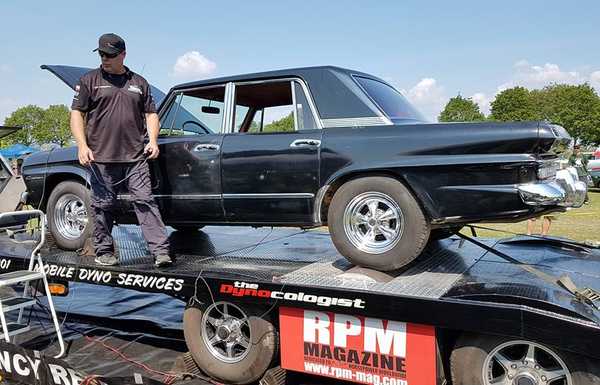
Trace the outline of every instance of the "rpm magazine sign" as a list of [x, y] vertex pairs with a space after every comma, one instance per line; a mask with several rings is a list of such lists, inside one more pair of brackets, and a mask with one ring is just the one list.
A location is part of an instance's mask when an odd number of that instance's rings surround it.
[[436, 356], [435, 331], [432, 326], [420, 325], [360, 316], [321, 311], [282, 307], [280, 311], [281, 355], [282, 367], [286, 369], [360, 383], [376, 385], [436, 385]]

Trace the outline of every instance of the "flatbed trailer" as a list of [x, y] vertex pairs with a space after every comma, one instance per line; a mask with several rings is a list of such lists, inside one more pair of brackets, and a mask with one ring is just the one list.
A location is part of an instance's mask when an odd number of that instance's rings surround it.
[[[211, 227], [195, 232], [171, 232], [170, 239], [175, 257], [174, 266], [155, 269], [138, 226], [116, 226], [114, 233], [121, 265], [113, 267], [97, 266], [92, 258], [58, 249], [49, 241], [41, 251], [48, 279], [57, 283], [82, 282], [166, 294], [189, 303], [184, 317], [184, 331], [189, 350], [201, 370], [223, 382], [248, 383], [263, 378], [263, 383], [284, 383], [284, 369], [311, 373], [353, 382], [377, 384], [482, 384], [591, 384], [600, 382], [600, 313], [594, 300], [582, 300], [547, 277], [569, 276], [579, 288], [597, 288], [600, 277], [600, 249], [556, 238], [515, 237], [504, 239], [475, 239], [480, 245], [456, 236], [431, 243], [420, 258], [400, 271], [384, 273], [350, 265], [336, 250], [326, 232], [279, 228]], [[31, 245], [4, 236], [0, 238], [0, 273], [26, 268]], [[521, 262], [505, 259], [506, 254]]]

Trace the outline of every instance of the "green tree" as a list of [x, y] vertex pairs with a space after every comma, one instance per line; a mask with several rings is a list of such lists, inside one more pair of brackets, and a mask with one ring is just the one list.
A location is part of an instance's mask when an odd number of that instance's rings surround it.
[[584, 143], [600, 143], [600, 99], [593, 88], [588, 83], [578, 85], [555, 84], [545, 87], [540, 93], [540, 104], [541, 113], [544, 118], [565, 128], [574, 139], [574, 143], [580, 141]]
[[46, 143], [54, 143], [62, 147], [69, 144], [72, 138], [70, 127], [70, 115], [69, 108], [64, 105], [50, 105], [44, 112], [41, 128], [39, 135], [36, 135], [36, 140], [39, 144]]
[[1, 146], [6, 146], [18, 143], [20, 143], [28, 146], [36, 142], [36, 135], [40, 133], [44, 116], [44, 109], [38, 106], [32, 105], [27, 105], [16, 110], [4, 120], [4, 125], [9, 126], [19, 126], [24, 128], [2, 139]]
[[3, 123], [8, 126], [19, 126], [24, 128], [2, 139], [0, 146], [8, 146], [17, 143], [28, 145], [35, 144], [41, 145], [48, 143], [53, 143], [62, 146], [69, 145], [71, 138], [69, 119], [69, 110], [67, 106], [63, 105], [51, 105], [46, 109], [33, 105], [30, 105], [16, 109]]
[[481, 113], [478, 105], [469, 98], [463, 98], [460, 94], [458, 96], [451, 98], [438, 118], [439, 122], [457, 122], [480, 121], [485, 120], [485, 116]]
[[268, 124], [263, 127], [263, 132], [277, 132], [290, 131], [294, 131], [294, 120], [293, 113], [290, 114], [283, 118], [272, 122]]
[[494, 120], [503, 121], [521, 121], [538, 120], [542, 119], [542, 115], [539, 109], [539, 102], [535, 98], [540, 94], [531, 92], [523, 87], [518, 86], [503, 91], [496, 95], [495, 99], [491, 104], [491, 111], [490, 118]]

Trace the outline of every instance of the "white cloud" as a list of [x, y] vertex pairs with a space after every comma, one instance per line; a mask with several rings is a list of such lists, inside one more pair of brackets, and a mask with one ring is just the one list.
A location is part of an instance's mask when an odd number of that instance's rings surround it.
[[5, 97], [1, 97], [0, 95], [0, 125], [3, 124], [5, 119], [15, 110], [20, 106], [20, 103], [16, 99]]
[[590, 74], [590, 84], [595, 88], [597, 92], [600, 92], [600, 71], [595, 71]]
[[540, 88], [553, 83], [580, 84], [587, 80], [584, 75], [577, 71], [562, 71], [558, 64], [546, 63], [543, 65], [533, 65], [525, 60], [521, 60], [515, 63], [512, 83], [529, 88]]
[[179, 78], [184, 78], [188, 79], [205, 77], [213, 73], [216, 69], [216, 63], [215, 63], [197, 51], [190, 51], [177, 58], [172, 71], [171, 76]]
[[402, 90], [402, 92], [416, 108], [424, 114], [426, 118], [432, 121], [436, 121], [439, 114], [444, 107], [448, 99], [447, 95], [445, 93], [444, 87], [440, 86], [434, 78], [423, 78], [414, 86], [408, 90]]
[[0, 64], [0, 73], [7, 73], [11, 71], [11, 67], [9, 65], [5, 64]]
[[479, 92], [474, 94], [470, 97], [472, 101], [476, 103], [479, 107], [480, 111], [485, 115], [487, 116], [490, 112], [490, 104], [493, 100], [494, 96], [490, 96], [482, 92]]

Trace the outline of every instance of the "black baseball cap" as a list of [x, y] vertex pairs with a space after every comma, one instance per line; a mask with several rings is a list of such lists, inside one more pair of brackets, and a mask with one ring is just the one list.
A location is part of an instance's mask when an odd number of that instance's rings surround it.
[[99, 39], [98, 48], [94, 49], [93, 52], [100, 51], [109, 54], [119, 54], [126, 50], [125, 42], [121, 37], [115, 34], [111, 33], [101, 35]]

